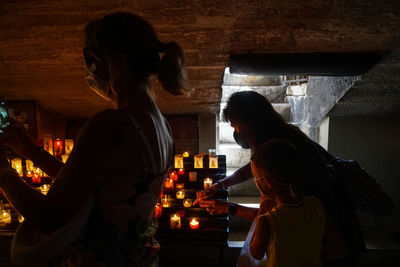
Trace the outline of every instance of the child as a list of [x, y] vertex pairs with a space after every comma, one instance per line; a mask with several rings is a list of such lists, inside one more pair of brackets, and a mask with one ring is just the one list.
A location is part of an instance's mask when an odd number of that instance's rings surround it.
[[303, 198], [295, 189], [295, 185], [299, 177], [299, 157], [294, 145], [287, 141], [280, 139], [272, 139], [256, 149], [251, 159], [251, 168], [256, 184], [263, 196], [275, 202], [276, 206], [271, 210], [257, 216], [255, 230], [250, 243], [250, 252], [255, 259], [262, 259], [267, 252], [267, 266], [303, 266], [307, 267], [322, 266], [320, 258], [325, 228], [325, 213], [322, 205], [318, 199], [312, 196]]

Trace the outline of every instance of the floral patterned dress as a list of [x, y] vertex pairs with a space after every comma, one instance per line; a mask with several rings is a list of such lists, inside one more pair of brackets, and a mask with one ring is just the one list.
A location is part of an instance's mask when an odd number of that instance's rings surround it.
[[[136, 138], [145, 166], [145, 172], [139, 177], [122, 179], [118, 173], [113, 174], [117, 177], [107, 177], [109, 181], [118, 181], [118, 183], [109, 183], [105, 186], [99, 187], [96, 192], [96, 200], [90, 217], [82, 237], [75, 246], [76, 250], [73, 257], [69, 257], [66, 266], [111, 266], [115, 267], [130, 266], [158, 266], [157, 257], [160, 246], [154, 237], [157, 227], [157, 222], [154, 217], [154, 209], [159, 198], [165, 181], [172, 166], [172, 162], [168, 162], [168, 167], [161, 173], [153, 175], [155, 161], [147, 138], [141, 128], [132, 117], [128, 114], [136, 130]], [[167, 144], [173, 144], [171, 131], [166, 120], [164, 125], [158, 131], [166, 140]], [[145, 152], [149, 156], [151, 163], [145, 158]], [[170, 159], [172, 160], [173, 148], [166, 149], [172, 151]]]

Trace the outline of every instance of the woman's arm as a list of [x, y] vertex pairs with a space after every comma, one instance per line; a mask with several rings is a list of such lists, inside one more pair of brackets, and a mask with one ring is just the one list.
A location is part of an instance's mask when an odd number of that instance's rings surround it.
[[4, 131], [0, 136], [0, 144], [4, 144], [10, 147], [14, 152], [18, 154], [22, 157], [27, 158], [31, 160], [41, 169], [47, 174], [52, 177], [55, 177], [62, 167], [63, 163], [58, 159], [47, 152], [40, 148], [22, 125], [18, 122], [14, 120], [11, 120], [11, 124], [2, 130]]
[[111, 110], [100, 113], [93, 118], [85, 125], [67, 162], [57, 175], [47, 195], [45, 197], [12, 174], [7, 174], [7, 179], [3, 179], [3, 189], [13, 205], [25, 218], [42, 229], [43, 231], [50, 232], [66, 224], [71, 219], [90, 196], [105, 177], [109, 175], [115, 162], [113, 162], [114, 142], [116, 130], [121, 119], [121, 115]]
[[258, 217], [257, 220], [254, 232], [250, 242], [250, 251], [252, 255], [255, 259], [261, 260], [264, 256], [267, 250], [270, 239], [270, 227], [267, 216], [264, 214]]
[[251, 170], [251, 166], [250, 163], [248, 163], [240, 168], [231, 175], [219, 181], [220, 182], [217, 183], [226, 188], [233, 185], [243, 182], [253, 177]]
[[[224, 201], [211, 199], [206, 199], [208, 200], [203, 200], [199, 201], [199, 206], [204, 208], [208, 211], [209, 211], [211, 215], [215, 215], [224, 214], [229, 212], [229, 207], [230, 207], [232, 203]], [[240, 205], [234, 204], [235, 206], [235, 214], [231, 214], [244, 218], [245, 218], [251, 221], [257, 216], [258, 210], [257, 208], [252, 208]]]

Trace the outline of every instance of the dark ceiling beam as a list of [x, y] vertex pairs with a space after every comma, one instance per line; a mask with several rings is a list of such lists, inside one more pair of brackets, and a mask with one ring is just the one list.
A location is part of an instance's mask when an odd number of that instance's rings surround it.
[[386, 53], [384, 52], [372, 52], [366, 53], [320, 53], [298, 54], [231, 54], [229, 63], [230, 73], [234, 74], [251, 75], [299, 75], [322, 76], [353, 76], [360, 75], [365, 73], [382, 59]]

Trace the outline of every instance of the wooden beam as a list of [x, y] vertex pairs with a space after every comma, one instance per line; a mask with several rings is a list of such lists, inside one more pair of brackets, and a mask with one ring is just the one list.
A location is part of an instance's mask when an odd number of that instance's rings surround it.
[[354, 76], [363, 74], [384, 58], [385, 52], [365, 52], [361, 53], [320, 53], [298, 54], [232, 54], [229, 61], [230, 73], [234, 74], [251, 75], [300, 75], [323, 76]]

